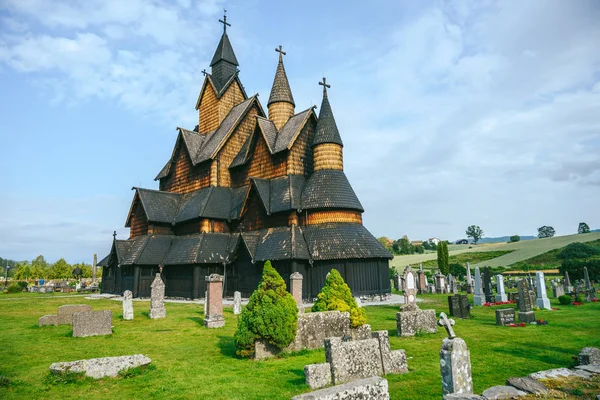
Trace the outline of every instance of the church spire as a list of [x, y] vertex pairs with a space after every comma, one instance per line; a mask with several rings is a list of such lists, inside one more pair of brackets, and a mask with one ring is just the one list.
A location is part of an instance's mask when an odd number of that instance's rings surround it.
[[279, 61], [273, 83], [268, 103], [269, 119], [273, 121], [277, 129], [281, 129], [285, 124], [294, 114], [295, 104], [287, 77], [283, 63], [283, 55], [287, 55], [282, 49], [281, 45], [274, 50], [279, 53]]
[[335, 144], [343, 146], [343, 144], [327, 95], [327, 88], [332, 87], [326, 83], [326, 78], [324, 77], [322, 82], [318, 84], [323, 86], [323, 97], [313, 142], [313, 147], [319, 144], [328, 143]]
[[210, 65], [212, 69], [212, 76], [217, 82], [221, 86], [225, 84], [237, 71], [238, 62], [227, 34], [226, 31], [227, 26], [232, 26], [227, 21], [226, 10], [224, 10], [225, 13], [223, 19], [218, 21], [223, 24], [223, 33], [213, 57]]

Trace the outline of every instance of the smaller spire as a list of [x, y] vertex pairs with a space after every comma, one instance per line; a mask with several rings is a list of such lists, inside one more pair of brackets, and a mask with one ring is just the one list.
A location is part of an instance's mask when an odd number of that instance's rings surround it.
[[273, 84], [268, 103], [268, 106], [273, 103], [280, 102], [287, 102], [295, 106], [294, 100], [284, 67], [283, 62], [283, 55], [287, 55], [282, 49], [281, 45], [274, 50], [279, 53], [279, 61], [276, 72]]
[[331, 88], [331, 85], [327, 84], [325, 76], [323, 77], [323, 81], [318, 84], [323, 86], [323, 97], [315, 133], [312, 145], [314, 146], [319, 144], [330, 143], [338, 144], [343, 147], [343, 144], [327, 95], [327, 88]]

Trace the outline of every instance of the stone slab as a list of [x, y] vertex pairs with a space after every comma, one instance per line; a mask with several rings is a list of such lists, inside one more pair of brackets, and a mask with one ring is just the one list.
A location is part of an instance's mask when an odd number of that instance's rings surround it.
[[519, 322], [528, 323], [532, 322], [536, 320], [535, 314], [533, 311], [523, 312], [519, 311], [518, 316]]
[[331, 364], [332, 380], [334, 384], [338, 384], [379, 375], [383, 374], [383, 368], [379, 346], [379, 342], [376, 338], [357, 341], [344, 342], [339, 338], [330, 338], [325, 340], [325, 354], [327, 362]]
[[511, 308], [507, 308], [509, 309], [497, 309], [495, 313], [496, 313], [496, 325], [502, 326], [506, 326], [513, 323], [516, 323], [515, 313], [515, 309]]
[[137, 355], [97, 358], [73, 361], [69, 362], [63, 362], [53, 363], [50, 367], [50, 371], [55, 374], [74, 373], [78, 373], [85, 372], [86, 376], [96, 379], [107, 377], [116, 377], [120, 371], [132, 368], [143, 366], [150, 365], [151, 359], [140, 354]]
[[397, 329], [398, 335], [403, 337], [410, 336], [414, 336], [417, 332], [428, 333], [437, 333], [437, 323], [435, 310], [417, 310], [415, 311], [401, 311], [396, 314]]
[[224, 326], [225, 324], [225, 320], [223, 316], [209, 316], [204, 319], [204, 326], [208, 328], [219, 328]]
[[331, 366], [329, 363], [322, 363], [320, 364], [311, 364], [304, 367], [305, 380], [307, 385], [312, 389], [322, 388], [331, 384], [332, 383]]
[[529, 377], [536, 380], [543, 379], [562, 377], [577, 377], [586, 379], [591, 377], [593, 375], [587, 371], [581, 370], [577, 370], [565, 368], [558, 368], [556, 369], [546, 370], [530, 374]]
[[585, 371], [594, 374], [600, 374], [600, 364], [586, 364], [588, 365], [584, 365], [576, 366], [575, 368], [576, 370]]
[[494, 400], [513, 399], [527, 395], [528, 394], [511, 386], [494, 386], [482, 392], [484, 399], [489, 400]]
[[112, 310], [102, 310], [100, 311], [94, 311], [74, 313], [72, 317], [73, 319], [73, 337], [83, 337], [105, 335], [112, 335]]
[[542, 384], [536, 380], [528, 377], [515, 377], [507, 379], [506, 384], [524, 392], [532, 394], [538, 394], [542, 395], [548, 393], [548, 389]]
[[166, 318], [166, 310], [163, 306], [162, 308], [154, 308], [150, 309], [149, 313], [149, 317], [152, 319], [157, 319]]
[[92, 311], [92, 307], [88, 305], [84, 304], [79, 304], [75, 305], [64, 305], [58, 307], [57, 316], [57, 325], [72, 325], [72, 317], [74, 313], [87, 312]]
[[592, 347], [587, 347], [582, 349], [578, 356], [578, 360], [580, 365], [595, 364], [600, 364], [600, 349]]
[[57, 320], [57, 315], [47, 315], [40, 317], [38, 321], [38, 326], [54, 326], [58, 325]]
[[461, 393], [460, 394], [456, 393], [454, 393], [450, 394], [444, 395], [443, 400], [485, 400], [483, 397], [475, 394]]
[[365, 400], [369, 399], [374, 400], [389, 400], [388, 384], [387, 380], [378, 376], [375, 376], [364, 379], [362, 379], [328, 388], [322, 389], [293, 397], [292, 400]]

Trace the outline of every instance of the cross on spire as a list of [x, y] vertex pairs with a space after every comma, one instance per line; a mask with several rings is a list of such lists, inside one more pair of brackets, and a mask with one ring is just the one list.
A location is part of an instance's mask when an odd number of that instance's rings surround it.
[[286, 51], [285, 53], [282, 49], [282, 45], [278, 45], [280, 46], [274, 50], [279, 53], [280, 53], [279, 56], [280, 60], [282, 59], [282, 55], [286, 55]]
[[324, 96], [327, 96], [327, 88], [329, 88], [332, 86], [326, 83], [326, 79], [327, 78], [323, 77], [323, 81], [318, 84], [323, 86], [323, 92]]
[[219, 22], [223, 24], [224, 32], [225, 35], [226, 33], [226, 28], [227, 26], [231, 26], [231, 24], [227, 23], [227, 19], [226, 14], [227, 10], [225, 8], [224, 10], [224, 15], [223, 20], [219, 20]]
[[202, 72], [205, 77], [208, 73], [205, 68], [204, 70], [203, 68]]
[[448, 319], [446, 314], [444, 312], [440, 313], [440, 320], [436, 323], [440, 326], [445, 328], [447, 332], [448, 336], [449, 339], [453, 339], [457, 337], [456, 336], [454, 332], [452, 327], [455, 323], [456, 322], [452, 319]]
[[116, 239], [117, 234], [115, 230], [113, 233], [113, 238]]

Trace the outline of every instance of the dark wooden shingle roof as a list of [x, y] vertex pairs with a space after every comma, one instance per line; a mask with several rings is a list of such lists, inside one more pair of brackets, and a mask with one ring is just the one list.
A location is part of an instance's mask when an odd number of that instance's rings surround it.
[[308, 180], [305, 185], [302, 192], [302, 209], [325, 209], [329, 208], [346, 209], [352, 209], [362, 212], [364, 210], [349, 182], [344, 172], [339, 170], [321, 170], [313, 173]]
[[280, 52], [279, 60], [275, 75], [274, 80], [270, 94], [269, 100], [267, 105], [277, 102], [287, 102], [295, 106], [294, 100], [285, 70], [283, 63], [282, 56]]
[[314, 146], [318, 144], [327, 143], [335, 143], [343, 146], [343, 144], [328, 98], [326, 93], [324, 93], [316, 129], [312, 145]]

